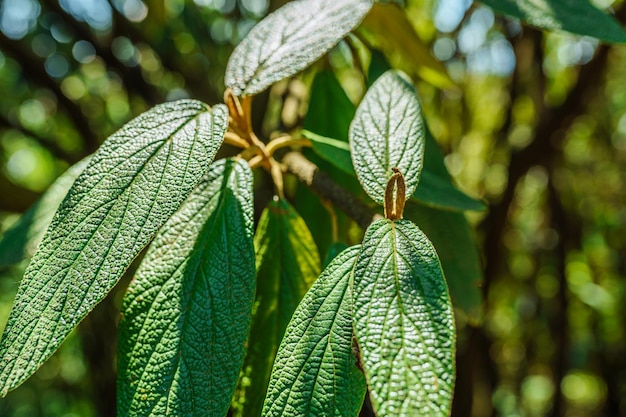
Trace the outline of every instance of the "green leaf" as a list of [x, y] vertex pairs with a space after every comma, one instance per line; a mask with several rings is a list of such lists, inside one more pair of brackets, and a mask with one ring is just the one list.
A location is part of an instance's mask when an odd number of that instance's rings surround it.
[[252, 416], [256, 417], [260, 415], [271, 372], [273, 362], [281, 339], [295, 309], [320, 272], [320, 257], [310, 232], [302, 219], [286, 200], [277, 199], [270, 202], [262, 214], [258, 224], [255, 239], [257, 275], [256, 309], [250, 334], [249, 349], [244, 364], [243, 377], [235, 399], [235, 415]]
[[158, 233], [128, 289], [123, 302], [119, 334], [118, 414], [125, 416], [223, 416], [227, 413], [243, 361], [254, 297], [255, 277], [253, 234], [252, 173], [246, 163], [229, 159], [216, 162], [182, 206]]
[[303, 121], [303, 128], [322, 136], [333, 137], [338, 138], [347, 142], [350, 124], [354, 116], [356, 109], [354, 105], [345, 92], [343, 88], [332, 71], [325, 70], [317, 73], [313, 82], [311, 89], [311, 96], [309, 100], [309, 109]]
[[391, 221], [384, 219], [375, 222], [368, 228], [356, 265], [353, 278], [354, 314], [355, 330], [374, 409], [381, 416], [447, 416], [450, 412], [454, 380], [455, 333], [452, 309], [448, 292], [437, 255], [430, 241], [414, 224], [407, 220]]
[[353, 326], [349, 285], [350, 278], [359, 250], [357, 245], [343, 251], [331, 262], [301, 301], [290, 322], [277, 354], [262, 415], [267, 416], [318, 416], [322, 417], [343, 416], [358, 416], [366, 391], [365, 379], [362, 372], [356, 367], [356, 359], [352, 353]]
[[[424, 163], [420, 179], [420, 184], [413, 195], [414, 199], [428, 206], [457, 210], [468, 210], [481, 211], [486, 208], [484, 203], [469, 196], [462, 192], [455, 186], [454, 181], [444, 164], [444, 156], [430, 131], [426, 122], [424, 122], [425, 138]], [[378, 50], [373, 50], [367, 78], [369, 85], [373, 84], [382, 74], [390, 68], [389, 64], [383, 55]]]
[[382, 205], [384, 201], [385, 189], [393, 167], [399, 168], [405, 178], [407, 199], [413, 195], [418, 183], [423, 164], [424, 150], [424, 129], [421, 116], [421, 108], [414, 88], [403, 73], [391, 70], [382, 75], [367, 92], [358, 108], [350, 129], [350, 146], [353, 163], [359, 180], [367, 193], [373, 200]]
[[55, 215], [21, 283], [0, 344], [0, 394], [4, 395], [31, 375], [57, 348], [76, 325], [111, 289], [131, 262], [153, 237], [156, 232], [179, 207], [205, 173], [222, 140], [227, 123], [227, 109], [220, 105], [210, 110], [206, 104], [192, 100], [182, 100], [158, 106], [136, 118], [106, 140], [74, 184]]
[[542, 29], [557, 31], [561, 30], [580, 35], [594, 37], [607, 42], [626, 43], [626, 33], [619, 22], [612, 16], [605, 13], [597, 8], [588, 0], [480, 0], [485, 4], [491, 7], [497, 12], [518, 18], [527, 23]]
[[56, 180], [33, 206], [28, 209], [13, 226], [6, 230], [0, 241], [0, 268], [8, 267], [22, 260], [33, 256], [57, 209], [76, 179], [89, 163], [89, 156], [71, 167]]
[[[443, 164], [443, 155], [439, 149], [437, 144], [427, 131], [424, 162], [419, 185], [414, 194], [413, 199], [429, 206], [455, 210], [485, 210], [485, 205], [481, 201], [475, 200], [456, 188], [451, 177]], [[352, 162], [349, 145], [342, 141], [317, 135], [304, 129], [301, 134], [312, 142], [314, 151], [322, 158], [331, 163], [345, 173], [356, 176]], [[443, 171], [439, 172], [439, 163], [443, 167]]]
[[339, 140], [327, 137], [321, 136], [306, 130], [301, 131], [301, 135], [310, 140], [313, 146], [314, 151], [323, 159], [331, 163], [345, 173], [356, 176], [352, 162], [352, 158], [350, 152], [350, 147], [349, 143]]
[[471, 228], [463, 213], [435, 209], [409, 201], [405, 207], [405, 217], [418, 225], [430, 239], [437, 250], [448, 285], [453, 304], [457, 308], [464, 312], [471, 323], [479, 324], [482, 318], [483, 301], [482, 292], [480, 287], [483, 279], [480, 257]]
[[[481, 211], [485, 209], [485, 203], [470, 197], [458, 189], [455, 185], [443, 162], [443, 154], [426, 126], [426, 136], [424, 156], [424, 166], [421, 173], [420, 182], [412, 198], [430, 207], [452, 210], [468, 210]], [[312, 142], [314, 151], [322, 158], [331, 163], [345, 173], [356, 176], [352, 162], [348, 143], [338, 140], [321, 136], [304, 129], [301, 134]]]
[[255, 26], [233, 52], [227, 65], [224, 83], [238, 96], [254, 95], [262, 91], [275, 82], [294, 75], [314, 62], [334, 46], [353, 29], [359, 24], [372, 5], [372, 0], [297, 0], [288, 3], [268, 16]]

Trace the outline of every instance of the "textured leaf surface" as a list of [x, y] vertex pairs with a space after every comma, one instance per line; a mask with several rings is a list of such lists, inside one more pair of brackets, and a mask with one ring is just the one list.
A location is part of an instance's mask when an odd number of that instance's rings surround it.
[[126, 416], [226, 416], [242, 364], [250, 324], [255, 284], [255, 272], [253, 238], [252, 173], [246, 163], [232, 160], [221, 160], [212, 165], [207, 175], [175, 214], [158, 233], [128, 289], [123, 303], [119, 337], [118, 414]]
[[430, 239], [437, 250], [447, 282], [454, 307], [462, 310], [473, 324], [480, 323], [482, 316], [483, 300], [481, 286], [483, 278], [480, 256], [472, 230], [463, 213], [436, 209], [412, 202], [408, 202], [405, 208], [405, 217], [418, 225]]
[[454, 380], [455, 333], [452, 309], [448, 292], [436, 252], [426, 237], [414, 224], [407, 220], [391, 221], [384, 219], [373, 223], [367, 230], [354, 272], [354, 313], [355, 329], [374, 408], [379, 416], [448, 416], [450, 411]]
[[6, 267], [33, 256], [57, 209], [76, 179], [85, 168], [89, 160], [89, 156], [71, 167], [57, 179], [34, 205], [27, 210], [13, 226], [6, 230], [0, 241], [0, 268]]
[[302, 219], [286, 200], [273, 200], [263, 212], [258, 224], [255, 239], [257, 276], [256, 309], [251, 330], [248, 351], [244, 364], [243, 376], [235, 401], [236, 415], [251, 416], [258, 417], [261, 413], [274, 359], [285, 330], [299, 302], [320, 273], [320, 257], [310, 232]]
[[[420, 184], [414, 193], [413, 198], [428, 206], [457, 210], [484, 210], [486, 207], [484, 203], [469, 196], [462, 192], [455, 186], [454, 181], [444, 164], [444, 156], [424, 120], [425, 139], [424, 164], [420, 178]], [[373, 50], [367, 79], [371, 86], [384, 72], [390, 69], [390, 65], [381, 53]]]
[[386, 185], [392, 173], [391, 168], [396, 167], [403, 173], [406, 184], [406, 197], [412, 196], [417, 186], [423, 163], [424, 151], [424, 129], [421, 117], [421, 108], [414, 88], [403, 73], [394, 70], [384, 73], [369, 89], [358, 108], [350, 129], [350, 146], [352, 159], [358, 178], [368, 195], [379, 204], [383, 204]]
[[351, 296], [349, 292], [349, 281], [359, 250], [358, 245], [342, 251], [329, 265], [307, 293], [293, 315], [280, 346], [273, 369], [262, 416], [318, 416], [323, 417], [358, 416], [366, 391], [365, 379], [362, 373], [356, 366], [356, 359], [352, 353], [353, 328], [352, 323]]
[[562, 30], [581, 35], [594, 37], [609, 42], [622, 43], [626, 42], [626, 33], [617, 20], [613, 17], [599, 10], [588, 0], [480, 0], [498, 12], [518, 18], [538, 28], [550, 30]]
[[349, 32], [359, 24], [372, 5], [372, 0], [297, 0], [288, 3], [265, 18], [251, 30], [241, 43], [237, 46], [230, 58], [226, 69], [225, 80], [226, 86], [232, 89], [236, 96], [254, 95], [262, 91], [275, 82], [294, 75], [311, 64], [334, 46]]
[[[461, 191], [455, 186], [452, 178], [443, 164], [443, 155], [437, 144], [426, 130], [426, 141], [424, 161], [424, 166], [421, 173], [419, 185], [415, 191], [413, 198], [427, 206], [452, 210], [471, 210], [480, 211], [485, 209], [484, 203], [469, 196]], [[345, 173], [356, 176], [352, 162], [349, 144], [336, 139], [324, 137], [303, 129], [302, 135], [311, 141], [315, 153]]]
[[223, 105], [210, 109], [203, 103], [191, 99], [158, 106], [131, 121], [108, 139], [92, 157], [89, 164], [75, 182], [56, 214], [21, 282], [0, 346], [0, 393], [5, 394], [29, 376], [48, 358], [83, 317], [108, 293], [131, 262], [165, 222], [178, 208], [207, 170], [210, 162], [222, 141], [227, 122], [227, 111]]

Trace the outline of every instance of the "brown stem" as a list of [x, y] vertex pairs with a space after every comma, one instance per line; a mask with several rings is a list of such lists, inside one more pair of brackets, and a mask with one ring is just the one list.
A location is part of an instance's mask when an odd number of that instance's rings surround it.
[[375, 210], [369, 207], [355, 197], [348, 191], [337, 184], [323, 172], [319, 171], [318, 167], [307, 159], [299, 152], [292, 151], [288, 153], [283, 157], [282, 162], [286, 167], [288, 171], [295, 175], [299, 180], [308, 186], [316, 193], [322, 197], [330, 201], [348, 216], [357, 222], [360, 227], [366, 229], [373, 221], [383, 218]]

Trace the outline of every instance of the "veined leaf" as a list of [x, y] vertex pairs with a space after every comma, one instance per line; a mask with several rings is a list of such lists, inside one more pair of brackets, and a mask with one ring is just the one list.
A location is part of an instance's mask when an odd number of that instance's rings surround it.
[[72, 166], [55, 181], [34, 205], [25, 212], [14, 225], [5, 231], [0, 242], [0, 268], [6, 267], [33, 256], [58, 207], [61, 203], [76, 179], [88, 164], [89, 156]]
[[248, 353], [245, 360], [242, 381], [238, 389], [234, 406], [236, 410], [235, 415], [242, 416], [258, 417], [261, 413], [274, 359], [285, 330], [297, 305], [319, 274], [320, 270], [320, 258], [311, 234], [303, 220], [287, 201], [278, 199], [271, 202], [261, 215], [255, 236], [257, 277], [256, 308], [250, 333]]
[[[413, 198], [423, 204], [432, 207], [453, 210], [466, 210], [481, 211], [485, 209], [484, 203], [469, 196], [461, 191], [455, 186], [452, 178], [443, 164], [443, 155], [439, 147], [426, 128], [426, 135], [424, 157], [424, 166], [421, 173], [420, 184], [416, 189]], [[304, 130], [300, 133], [312, 142], [314, 151], [322, 158], [348, 174], [356, 176], [352, 163], [349, 144], [336, 139], [324, 137], [308, 131]]]
[[351, 298], [349, 291], [349, 281], [359, 250], [359, 246], [354, 246], [341, 252], [327, 267], [302, 300], [287, 328], [276, 357], [262, 416], [299, 416], [341, 417], [358, 416], [366, 391], [365, 379], [362, 372], [356, 367], [356, 359], [352, 353], [353, 328], [352, 323]]
[[472, 324], [479, 324], [482, 318], [483, 301], [482, 292], [480, 287], [483, 279], [480, 257], [471, 228], [463, 213], [436, 209], [412, 202], [408, 202], [404, 210], [405, 217], [418, 225], [430, 239], [437, 250], [446, 279], [454, 307], [463, 310]]
[[[471, 210], [480, 211], [485, 209], [485, 203], [468, 196], [457, 188], [444, 163], [444, 156], [430, 131], [426, 122], [424, 122], [425, 138], [424, 163], [420, 178], [420, 185], [416, 190], [413, 196], [414, 199], [428, 206], [456, 210]], [[390, 67], [384, 56], [378, 50], [373, 50], [367, 78], [370, 86]], [[315, 146], [315, 141], [311, 139]]]
[[374, 222], [368, 229], [355, 268], [353, 278], [353, 297], [355, 330], [374, 408], [379, 416], [447, 416], [450, 412], [454, 380], [455, 333], [451, 303], [437, 254], [428, 239], [414, 224], [407, 220], [391, 221], [385, 219]]
[[4, 395], [31, 375], [56, 349], [75, 326], [111, 289], [131, 262], [188, 195], [205, 173], [222, 140], [227, 123], [227, 109], [220, 105], [210, 110], [206, 104], [192, 100], [182, 100], [158, 106], [136, 118], [110, 137], [92, 157], [89, 164], [77, 179], [59, 208], [22, 280], [0, 344], [0, 394]]
[[518, 18], [527, 23], [542, 29], [553, 30], [562, 30], [580, 35], [594, 37], [607, 42], [626, 43], [626, 33], [619, 22], [612, 16], [605, 13], [598, 9], [588, 0], [480, 0], [497, 12]]
[[275, 82], [294, 75], [314, 62], [329, 50], [359, 24], [372, 5], [372, 0], [297, 0], [288, 3], [265, 18], [255, 26], [233, 52], [227, 65], [225, 77], [226, 86], [232, 89], [234, 94], [238, 96], [254, 95], [262, 91]]
[[323, 136], [339, 138], [347, 143], [350, 124], [354, 116], [356, 109], [354, 105], [347, 95], [333, 72], [328, 70], [317, 72], [311, 88], [311, 96], [309, 100], [309, 109], [303, 122], [303, 128]]
[[377, 2], [363, 21], [362, 31], [370, 44], [384, 51], [386, 56], [390, 57], [394, 66], [422, 79], [440, 88], [458, 88], [449, 76], [444, 65], [433, 57], [428, 46], [420, 39], [408, 18], [406, 12], [396, 4], [381, 4]]
[[421, 108], [414, 88], [403, 73], [391, 70], [382, 75], [367, 92], [358, 108], [350, 129], [350, 146], [353, 163], [359, 180], [367, 193], [373, 200], [382, 205], [384, 201], [385, 189], [393, 167], [397, 167], [404, 176], [406, 187], [406, 198], [412, 196], [417, 186], [423, 163], [424, 151], [424, 130], [421, 114]]
[[128, 289], [124, 299], [120, 324], [118, 386], [118, 414], [125, 416], [226, 416], [243, 361], [254, 297], [255, 275], [253, 236], [252, 173], [246, 163], [229, 159], [216, 162], [182, 206], [158, 233]]

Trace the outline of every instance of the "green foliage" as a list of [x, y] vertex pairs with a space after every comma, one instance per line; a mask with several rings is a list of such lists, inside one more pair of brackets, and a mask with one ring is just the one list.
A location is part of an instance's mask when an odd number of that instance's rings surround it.
[[485, 209], [485, 204], [482, 202], [470, 197], [461, 191], [454, 185], [454, 181], [444, 164], [444, 157], [435, 140], [426, 125], [424, 160], [424, 167], [420, 179], [422, 186], [418, 187], [414, 195], [415, 199], [428, 206], [459, 211], [480, 211]]
[[607, 14], [599, 10], [588, 0], [480, 0], [498, 12], [518, 18], [530, 24], [543, 29], [552, 30], [562, 30], [581, 35], [597, 38], [609, 42], [626, 43], [626, 34], [620, 24]]
[[[225, 103], [212, 107], [192, 98], [158, 105], [138, 116], [104, 141], [92, 156], [71, 167], [0, 240], [0, 269], [32, 257], [18, 290], [0, 344], [0, 395], [5, 396], [36, 372], [94, 307], [110, 293], [136, 258], [139, 265], [122, 301], [118, 343], [117, 410], [120, 416], [357, 416], [364, 412], [381, 416], [446, 416], [451, 413], [456, 374], [457, 331], [454, 312], [463, 324], [479, 325], [483, 319], [481, 258], [464, 211], [483, 211], [486, 204], [465, 194], [456, 185], [437, 140], [447, 127], [439, 119], [427, 124], [414, 83], [419, 78], [458, 95], [454, 82], [423, 40], [428, 29], [412, 21], [399, 5], [369, 0], [295, 0], [274, 11], [250, 30], [231, 55], [224, 73]], [[612, 42], [626, 42], [626, 35], [613, 18], [585, 1], [483, 0], [495, 10], [542, 28], [565, 30]], [[585, 303], [607, 314], [612, 300], [589, 277], [591, 272], [575, 266], [563, 272], [557, 287], [570, 288]], [[273, 86], [265, 114], [257, 114], [251, 98]], [[63, 83], [66, 97], [78, 98], [79, 78]], [[293, 124], [269, 120], [297, 106]], [[294, 97], [310, 84], [306, 114]], [[192, 48], [193, 36], [174, 38], [176, 48]], [[508, 116], [511, 120], [525, 117], [523, 101]], [[559, 219], [559, 199], [550, 193], [554, 219]], [[288, 155], [299, 152], [305, 162], [294, 165]], [[558, 182], [551, 171], [548, 190], [553, 194]], [[530, 269], [519, 253], [518, 270]], [[168, 77], [153, 75], [153, 86]], [[150, 73], [150, 65], [143, 62], [140, 72]], [[277, 113], [275, 102], [285, 100]]]
[[224, 106], [216, 106], [212, 111], [204, 104], [194, 101], [182, 101], [158, 106], [138, 117], [108, 139], [90, 160], [88, 165], [73, 185], [57, 211], [20, 285], [13, 308], [0, 343], [0, 393], [4, 395], [31, 375], [58, 347], [73, 328], [113, 287], [125, 270], [158, 230], [177, 209], [203, 175], [221, 143], [227, 120]]
[[392, 173], [392, 167], [396, 167], [405, 174], [407, 196], [411, 197], [416, 189], [423, 164], [424, 140], [424, 129], [421, 117], [421, 109], [414, 88], [401, 72], [389, 71], [378, 78], [368, 91], [358, 108], [350, 130], [350, 149], [357, 175], [365, 190], [371, 198], [379, 204], [383, 204], [386, 184]]
[[356, 109], [354, 105], [347, 96], [341, 85], [332, 71], [324, 70], [317, 73], [311, 87], [311, 95], [309, 99], [309, 105], [317, 110], [314, 112], [308, 112], [303, 122], [303, 128], [325, 137], [334, 137], [347, 143], [349, 131], [350, 123], [354, 117]]
[[357, 245], [343, 251], [334, 258], [310, 289], [297, 308], [287, 328], [276, 358], [262, 415], [267, 416], [358, 416], [366, 390], [364, 375], [356, 366], [356, 360], [352, 352], [353, 324], [349, 284], [359, 250]]
[[481, 322], [482, 318], [483, 303], [481, 286], [482, 282], [481, 260], [469, 223], [463, 213], [446, 210], [439, 210], [409, 200], [405, 209], [405, 217], [415, 223], [429, 238], [437, 249], [452, 300], [454, 306], [464, 312], [472, 323], [477, 324]]
[[225, 83], [238, 96], [254, 95], [264, 90], [275, 82], [293, 75], [310, 65], [334, 46], [361, 21], [372, 5], [372, 0], [322, 0], [314, 2], [303, 0], [298, 0], [286, 4], [280, 11], [269, 15], [249, 33], [233, 53], [226, 68]]
[[226, 415], [243, 360], [248, 333], [255, 286], [254, 251], [253, 244], [252, 173], [246, 163], [224, 158], [215, 163], [180, 208], [160, 230], [129, 287], [124, 298], [120, 327], [118, 392], [119, 414], [129, 416], [146, 416], [184, 415], [189, 416]]
[[[484, 203], [470, 197], [458, 189], [455, 185], [443, 162], [443, 156], [430, 132], [426, 129], [425, 142], [425, 151], [424, 166], [421, 173], [420, 184], [413, 195], [414, 199], [428, 206], [449, 210], [470, 210], [479, 211], [485, 208]], [[319, 156], [344, 172], [356, 177], [355, 169], [352, 165], [350, 147], [348, 143], [343, 141], [318, 135], [312, 132], [304, 130], [301, 134], [311, 141], [314, 150]]]
[[320, 258], [314, 241], [304, 221], [286, 200], [277, 199], [270, 202], [261, 215], [254, 239], [256, 251], [257, 285], [256, 304], [250, 338], [256, 341], [249, 349], [244, 364], [242, 381], [238, 394], [239, 410], [237, 415], [248, 416], [258, 416], [261, 411], [271, 372], [273, 361], [286, 328], [298, 304], [320, 272]]
[[57, 209], [76, 179], [82, 173], [89, 161], [89, 157], [71, 167], [52, 184], [44, 194], [41, 199], [28, 209], [12, 227], [4, 232], [0, 241], [0, 269], [17, 263], [22, 260], [33, 256], [47, 229]]
[[421, 231], [408, 220], [391, 221], [384, 219], [374, 223], [368, 228], [355, 267], [353, 281], [354, 325], [371, 394], [374, 408], [379, 415], [419, 415], [444, 416], [450, 413], [455, 371], [454, 365], [455, 339], [454, 322], [450, 300], [438, 257], [431, 243]]

